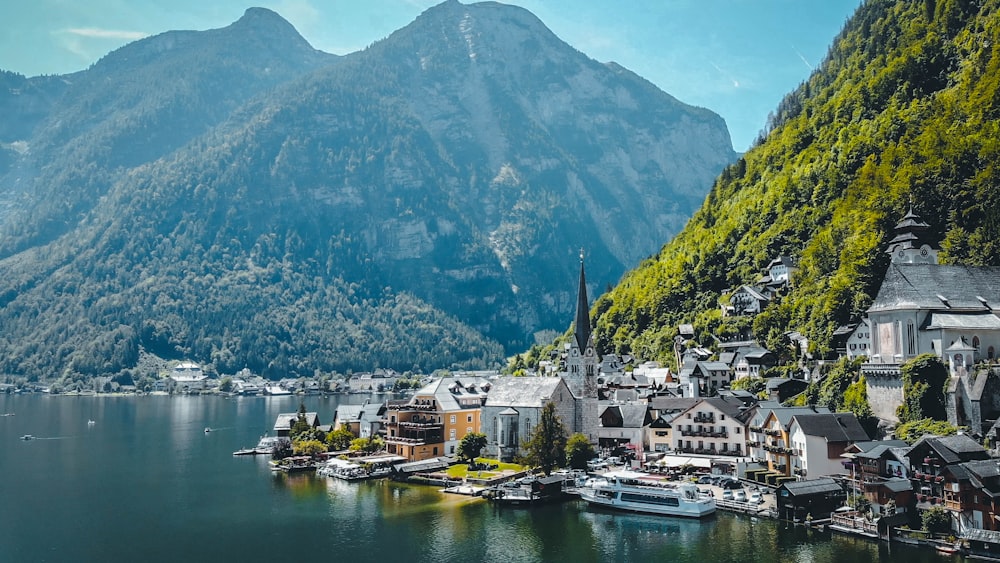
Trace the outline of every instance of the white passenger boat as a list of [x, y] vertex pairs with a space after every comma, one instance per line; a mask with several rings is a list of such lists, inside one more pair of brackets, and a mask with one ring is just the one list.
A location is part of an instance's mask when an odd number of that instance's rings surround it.
[[713, 514], [717, 508], [714, 498], [700, 493], [696, 485], [692, 483], [666, 483], [654, 481], [652, 476], [644, 473], [628, 471], [619, 471], [606, 473], [602, 478], [592, 480], [579, 490], [582, 499], [595, 506], [624, 511], [662, 515], [700, 518]]

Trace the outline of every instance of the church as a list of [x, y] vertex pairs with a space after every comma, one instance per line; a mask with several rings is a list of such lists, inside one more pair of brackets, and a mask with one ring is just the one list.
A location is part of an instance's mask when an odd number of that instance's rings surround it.
[[546, 403], [552, 402], [569, 434], [582, 433], [593, 443], [597, 443], [598, 409], [598, 368], [600, 361], [595, 349], [590, 326], [589, 304], [586, 285], [584, 258], [581, 251], [579, 282], [574, 332], [566, 348], [565, 369], [555, 377], [502, 377], [492, 382], [492, 387], [481, 410], [482, 431], [487, 437], [486, 455], [493, 455], [506, 462], [523, 453], [520, 445], [529, 438], [539, 422], [541, 413]]
[[[869, 400], [876, 415], [884, 420], [897, 421], [895, 409], [903, 401], [901, 364], [921, 354], [932, 353], [941, 358], [952, 376], [951, 391], [960, 393], [963, 386], [973, 390], [968, 377], [977, 364], [996, 362], [1000, 340], [1000, 268], [938, 264], [937, 251], [926, 239], [927, 224], [911, 210], [895, 227], [895, 234], [886, 251], [890, 256], [890, 264], [875, 300], [867, 311], [869, 360], [861, 367], [868, 383]], [[966, 409], [950, 406], [958, 414]]]

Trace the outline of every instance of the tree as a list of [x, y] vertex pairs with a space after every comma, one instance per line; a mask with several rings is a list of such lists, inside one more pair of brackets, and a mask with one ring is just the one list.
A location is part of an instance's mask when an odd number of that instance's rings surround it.
[[948, 379], [947, 369], [937, 356], [927, 353], [918, 356], [904, 363], [901, 367], [904, 385], [904, 402], [897, 410], [897, 415], [900, 421], [904, 423], [929, 418], [937, 420], [943, 420], [947, 418], [944, 399], [945, 385]]
[[551, 474], [551, 470], [566, 463], [566, 447], [567, 439], [565, 426], [556, 414], [555, 403], [549, 402], [543, 408], [539, 422], [529, 440], [523, 444], [527, 454], [526, 458], [531, 465], [541, 468], [547, 476]]
[[225, 376], [220, 380], [219, 389], [222, 392], [227, 393], [231, 391], [233, 386], [233, 381], [231, 376]]
[[753, 376], [738, 379], [732, 382], [731, 389], [736, 390], [745, 390], [759, 397], [762, 393], [766, 393], [767, 382], [764, 378]]
[[587, 469], [587, 462], [595, 457], [596, 453], [588, 438], [583, 433], [574, 433], [568, 440], [566, 446], [566, 453], [567, 463], [570, 468], [577, 469]]
[[473, 462], [480, 454], [487, 444], [487, 438], [485, 434], [472, 432], [465, 435], [460, 441], [458, 445], [458, 452], [460, 459], [464, 459]]
[[302, 440], [294, 443], [293, 452], [296, 455], [301, 455], [314, 456], [327, 451], [327, 448], [325, 443], [318, 440]]
[[294, 452], [292, 442], [287, 438], [282, 437], [277, 440], [271, 452], [272, 459], [277, 460], [283, 459], [293, 455]]
[[934, 533], [945, 533], [951, 531], [951, 518], [948, 511], [944, 508], [940, 506], [934, 506], [922, 512], [921, 517], [923, 528], [929, 532]]
[[363, 437], [352, 440], [349, 447], [350, 451], [366, 453], [374, 453], [384, 448], [384, 442], [381, 438], [377, 436], [373, 438], [369, 438]]
[[895, 430], [895, 434], [897, 438], [905, 441], [910, 444], [913, 444], [923, 436], [928, 434], [938, 436], [947, 436], [957, 434], [958, 428], [945, 421], [941, 421], [928, 418], [923, 419], [904, 423], [897, 426]]
[[350, 447], [352, 441], [356, 438], [353, 433], [343, 427], [340, 427], [328, 433], [326, 437], [326, 443], [331, 451], [339, 451], [347, 449]]

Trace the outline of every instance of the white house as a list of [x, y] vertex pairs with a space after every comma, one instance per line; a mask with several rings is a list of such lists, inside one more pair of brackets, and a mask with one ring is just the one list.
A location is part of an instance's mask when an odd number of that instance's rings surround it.
[[196, 391], [205, 390], [207, 377], [199, 364], [188, 361], [177, 364], [171, 371], [169, 377], [174, 383], [175, 390], [181, 392]]
[[811, 414], [798, 414], [792, 417], [788, 427], [788, 438], [791, 450], [790, 464], [792, 473], [810, 479], [823, 476], [846, 474], [843, 455], [850, 445], [859, 441], [868, 441], [869, 437], [853, 413], [833, 413], [827, 414], [813, 413]]

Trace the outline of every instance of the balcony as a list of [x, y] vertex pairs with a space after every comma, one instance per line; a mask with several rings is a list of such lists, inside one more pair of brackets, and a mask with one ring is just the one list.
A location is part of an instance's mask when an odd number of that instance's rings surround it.
[[703, 423], [714, 424], [714, 414], [697, 414], [694, 418], [694, 423]]
[[779, 429], [764, 429], [764, 434], [774, 437], [781, 436], [781, 430]]
[[748, 429], [751, 432], [759, 433], [763, 432], [763, 428], [760, 426], [749, 426]]
[[387, 409], [391, 410], [406, 411], [429, 411], [433, 412], [437, 410], [436, 405], [432, 404], [426, 404], [422, 405], [418, 404], [404, 404], [400, 405], [396, 404], [387, 405]]

